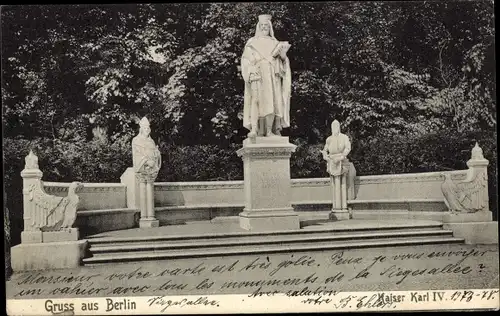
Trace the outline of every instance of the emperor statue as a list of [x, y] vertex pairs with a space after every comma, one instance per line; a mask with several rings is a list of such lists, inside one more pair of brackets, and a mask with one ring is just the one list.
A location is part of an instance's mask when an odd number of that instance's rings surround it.
[[274, 36], [270, 15], [259, 15], [256, 27], [255, 36], [249, 39], [246, 44], [241, 59], [241, 68], [242, 76], [245, 82], [243, 122], [244, 127], [250, 130], [249, 137], [262, 136], [279, 136], [283, 128], [289, 127], [290, 123], [289, 113], [290, 109], [291, 79], [290, 63], [286, 53], [291, 46], [288, 42], [280, 42]]

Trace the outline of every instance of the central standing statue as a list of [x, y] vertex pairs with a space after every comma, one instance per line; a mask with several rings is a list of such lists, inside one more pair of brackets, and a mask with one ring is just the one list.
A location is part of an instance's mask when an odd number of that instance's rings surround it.
[[280, 42], [274, 36], [270, 15], [260, 15], [256, 28], [255, 35], [247, 41], [241, 60], [241, 70], [245, 84], [243, 122], [244, 127], [250, 130], [249, 137], [262, 136], [280, 136], [282, 128], [289, 127], [289, 119], [291, 84], [291, 72], [289, 60], [286, 53], [290, 47], [289, 42]]

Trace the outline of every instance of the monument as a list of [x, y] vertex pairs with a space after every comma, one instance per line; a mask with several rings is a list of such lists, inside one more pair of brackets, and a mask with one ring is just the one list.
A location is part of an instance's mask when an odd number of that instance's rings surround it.
[[236, 153], [243, 158], [244, 166], [244, 178], [245, 206], [244, 210], [239, 216], [240, 226], [247, 230], [283, 230], [300, 228], [299, 217], [293, 210], [290, 200], [291, 185], [290, 174], [290, 157], [296, 146], [289, 143], [288, 137], [281, 137], [281, 130], [289, 126], [290, 95], [291, 87], [291, 73], [289, 61], [286, 54], [291, 45], [287, 42], [280, 42], [274, 36], [270, 15], [260, 15], [256, 27], [255, 36], [249, 39], [245, 46], [241, 60], [241, 68], [242, 76], [245, 82], [243, 126], [249, 130], [248, 138], [243, 141], [243, 148]]
[[348, 136], [340, 132], [340, 123], [335, 119], [331, 125], [331, 130], [332, 134], [327, 138], [326, 143], [322, 151], [323, 159], [327, 161], [327, 171], [330, 175], [332, 191], [332, 215], [333, 219], [341, 220], [350, 218], [347, 202], [349, 198], [354, 197], [354, 186], [355, 170], [353, 164], [346, 158], [351, 150], [351, 143]]
[[154, 209], [154, 182], [157, 176], [161, 166], [161, 156], [157, 146], [149, 135], [151, 131], [149, 122], [147, 118], [143, 117], [139, 123], [140, 128], [139, 133], [132, 141], [133, 168], [135, 173], [135, 178], [139, 185], [138, 195], [140, 212], [141, 216], [139, 224], [140, 227], [159, 227], [159, 221], [155, 218]]

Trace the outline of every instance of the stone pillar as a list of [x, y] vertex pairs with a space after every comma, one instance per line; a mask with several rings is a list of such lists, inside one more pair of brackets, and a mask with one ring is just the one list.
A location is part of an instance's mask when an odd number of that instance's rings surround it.
[[347, 205], [348, 194], [347, 185], [347, 172], [337, 176], [330, 176], [331, 180], [332, 192], [332, 200], [331, 219], [338, 220], [345, 220], [350, 219], [350, 214]]
[[144, 228], [159, 227], [159, 220], [155, 219], [154, 208], [154, 198], [153, 194], [154, 186], [154, 179], [145, 179], [140, 176], [139, 177], [140, 186], [139, 191], [140, 207], [141, 217], [139, 223], [139, 227]]
[[21, 234], [21, 243], [33, 243], [42, 242], [42, 232], [31, 225], [32, 218], [35, 214], [33, 213], [34, 209], [34, 202], [30, 197], [30, 188], [41, 186], [44, 186], [41, 180], [43, 176], [43, 172], [39, 169], [37, 156], [31, 151], [25, 159], [25, 168], [21, 171], [21, 176], [23, 179], [23, 216], [24, 228]]
[[482, 177], [484, 181], [481, 190], [480, 198], [483, 200], [485, 206], [482, 211], [491, 213], [489, 209], [488, 183], [488, 172], [487, 168], [489, 164], [488, 160], [484, 158], [482, 150], [476, 142], [475, 146], [471, 152], [471, 159], [467, 161], [467, 165], [469, 169], [467, 176], [465, 181], [473, 181], [475, 178], [483, 176]]
[[153, 182], [149, 182], [147, 183], [146, 184], [146, 213], [148, 218], [153, 218], [155, 217], [154, 210], [154, 196], [153, 192], [154, 188], [153, 187], [154, 183]]
[[347, 208], [347, 204], [348, 196], [347, 191], [348, 193], [347, 186], [347, 176], [344, 175], [341, 179], [342, 180], [341, 185], [341, 193], [343, 197], [342, 199], [342, 203], [341, 208], [344, 210], [348, 209]]
[[239, 214], [239, 221], [242, 228], [253, 231], [268, 231], [291, 230], [300, 228], [299, 215], [292, 209], [290, 197], [291, 192], [290, 159], [291, 153], [295, 151], [296, 146], [289, 143], [288, 137], [252, 137], [244, 140], [243, 147], [237, 153], [244, 161], [244, 177], [245, 207], [243, 212]]
[[140, 209], [141, 219], [145, 219], [148, 217], [147, 206], [146, 186], [146, 181], [144, 180], [139, 180], [139, 189]]

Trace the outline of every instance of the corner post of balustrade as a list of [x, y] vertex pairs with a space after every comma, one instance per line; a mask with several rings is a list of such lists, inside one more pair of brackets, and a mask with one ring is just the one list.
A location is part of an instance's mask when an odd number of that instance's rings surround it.
[[465, 181], [468, 182], [476, 183], [479, 190], [478, 201], [481, 206], [481, 211], [489, 211], [488, 181], [488, 172], [487, 168], [489, 164], [488, 160], [483, 157], [483, 151], [476, 142], [474, 147], [471, 152], [471, 158], [467, 162], [467, 166], [469, 167], [467, 177]]
[[21, 172], [21, 176], [23, 179], [23, 216], [24, 228], [21, 234], [21, 239], [22, 243], [38, 242], [42, 242], [42, 234], [40, 230], [35, 230], [33, 225], [31, 225], [32, 220], [35, 215], [34, 212], [35, 201], [32, 196], [34, 189], [43, 185], [41, 180], [43, 176], [43, 172], [39, 169], [38, 162], [38, 158], [31, 149], [29, 153], [25, 158], [25, 167]]
[[445, 201], [448, 208], [449, 212], [443, 216], [443, 223], [445, 228], [453, 230], [454, 237], [463, 238], [467, 244], [498, 244], [498, 235], [497, 224], [493, 219], [492, 213], [489, 208], [488, 185], [488, 181], [487, 168], [490, 162], [483, 157], [483, 152], [477, 142], [471, 152], [471, 157], [467, 162], [468, 168], [466, 178], [461, 181], [452, 181], [450, 174], [443, 174], [444, 180], [441, 186]]
[[25, 167], [20, 174], [23, 179], [23, 218], [24, 226], [21, 235], [21, 244], [11, 247], [11, 263], [13, 271], [73, 268], [80, 266], [88, 244], [86, 240], [79, 240], [79, 229], [73, 226], [76, 220], [79, 201], [78, 193], [83, 186], [80, 182], [72, 182], [68, 188], [68, 195], [64, 197], [47, 194], [42, 179], [43, 174], [38, 165], [38, 157], [31, 151], [25, 158]]

